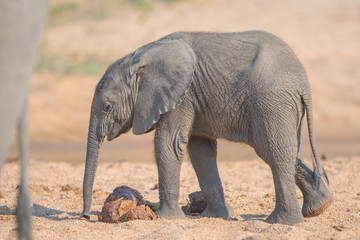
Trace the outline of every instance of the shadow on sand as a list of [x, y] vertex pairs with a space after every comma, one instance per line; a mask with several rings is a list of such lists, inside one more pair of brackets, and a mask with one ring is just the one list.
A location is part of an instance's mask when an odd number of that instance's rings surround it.
[[259, 214], [242, 214], [240, 215], [244, 220], [242, 221], [255, 221], [253, 220], [265, 221], [265, 218], [269, 215]]
[[[77, 212], [69, 212], [53, 209], [34, 203], [32, 207], [31, 208], [32, 216], [38, 217], [42, 217], [50, 220], [57, 221], [62, 221], [71, 219], [74, 220], [79, 220], [91, 222], [98, 222], [94, 220], [89, 220], [82, 218], [80, 218], [80, 214]], [[6, 215], [4, 216], [14, 215], [16, 214], [16, 210], [10, 208], [6, 205], [2, 206], [0, 206], [0, 215]], [[94, 215], [98, 215], [99, 212], [93, 210], [90, 214]]]
[[[62, 221], [71, 219], [74, 220], [78, 220], [92, 222], [94, 223], [99, 221], [95, 220], [89, 220], [82, 218], [80, 218], [80, 214], [77, 212], [69, 212], [48, 208], [44, 206], [34, 203], [31, 208], [32, 216], [41, 217], [51, 220], [56, 221]], [[242, 221], [254, 221], [256, 220], [261, 221], [265, 221], [265, 218], [269, 215], [259, 214], [243, 214], [239, 215], [245, 220]], [[15, 209], [12, 209], [5, 205], [0, 207], [0, 215], [15, 215]], [[230, 221], [237, 221], [240, 219], [228, 217], [223, 219]], [[187, 215], [188, 218], [193, 219], [202, 218], [199, 216], [193, 216]], [[97, 211], [93, 211], [89, 213], [96, 216], [100, 213]]]

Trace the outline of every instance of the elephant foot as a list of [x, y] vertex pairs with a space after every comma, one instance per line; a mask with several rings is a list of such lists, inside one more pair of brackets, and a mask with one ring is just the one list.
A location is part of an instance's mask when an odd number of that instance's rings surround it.
[[315, 192], [315, 190], [313, 195], [308, 195], [304, 196], [304, 200], [302, 209], [302, 213], [304, 217], [313, 217], [319, 215], [325, 211], [331, 204], [333, 202], [333, 198], [332, 195], [328, 189], [324, 187], [319, 190], [319, 192]]
[[319, 189], [317, 189], [314, 177], [314, 174], [312, 170], [308, 168], [302, 160], [298, 158], [296, 168], [296, 173], [295, 177], [297, 186], [299, 187], [303, 194], [304, 199], [302, 209], [302, 213], [304, 217], [311, 217], [316, 216], [320, 214], [326, 210], [331, 204], [333, 200], [333, 198], [325, 183], [322, 178], [319, 187]]
[[160, 206], [156, 211], [155, 213], [158, 217], [163, 218], [174, 219], [185, 218], [185, 214], [184, 213], [179, 206], [175, 207], [170, 207], [172, 208], [166, 207], [162, 207], [160, 204]]
[[228, 217], [234, 215], [234, 211], [233, 208], [226, 204], [225, 205], [219, 206], [215, 208], [214, 207], [210, 208], [208, 205], [207, 207], [201, 215], [203, 217], [211, 217], [215, 218], [220, 217]]
[[304, 222], [304, 218], [300, 211], [290, 212], [277, 211], [276, 208], [267, 218], [265, 221], [268, 223], [278, 223], [291, 226], [299, 223]]

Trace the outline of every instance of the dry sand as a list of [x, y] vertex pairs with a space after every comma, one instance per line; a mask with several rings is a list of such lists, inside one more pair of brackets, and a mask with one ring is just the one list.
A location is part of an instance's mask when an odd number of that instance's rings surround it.
[[[326, 160], [323, 164], [330, 178], [330, 189], [334, 196], [334, 202], [326, 212], [319, 216], [305, 219], [305, 223], [289, 226], [278, 224], [268, 224], [263, 221], [274, 207], [274, 192], [271, 172], [267, 165], [259, 159], [228, 163], [222, 162], [218, 165], [227, 201], [235, 209], [235, 217], [227, 219], [214, 219], [194, 217], [178, 220], [159, 219], [152, 221], [134, 221], [117, 224], [100, 223], [97, 219], [97, 215], [101, 210], [103, 202], [116, 186], [125, 185], [132, 187], [140, 191], [147, 200], [158, 201], [158, 191], [152, 189], [157, 182], [157, 172], [155, 163], [108, 162], [99, 165], [95, 182], [91, 216], [90, 220], [79, 219], [79, 215], [82, 209], [82, 194], [81, 188], [84, 166], [65, 163], [56, 163], [31, 160], [30, 165], [29, 181], [32, 201], [34, 239], [244, 239], [360, 239], [360, 157], [338, 158]], [[16, 227], [14, 214], [18, 171], [18, 167], [16, 162], [5, 163], [0, 186], [0, 239], [15, 239]], [[188, 201], [187, 194], [199, 190], [196, 176], [190, 164], [187, 160], [182, 166], [180, 204], [185, 205]], [[302, 194], [298, 191], [299, 202], [302, 203]]]

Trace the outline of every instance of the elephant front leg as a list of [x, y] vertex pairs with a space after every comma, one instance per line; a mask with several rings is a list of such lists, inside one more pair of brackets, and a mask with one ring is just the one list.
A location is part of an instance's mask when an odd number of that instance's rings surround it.
[[332, 194], [330, 192], [327, 188], [323, 180], [322, 179], [318, 190], [316, 186], [312, 170], [306, 166], [306, 165], [298, 156], [296, 166], [296, 174], [295, 176], [296, 184], [302, 192], [304, 200], [303, 202], [302, 213], [304, 217], [311, 217], [316, 216], [320, 214], [326, 210], [331, 204], [333, 200]]
[[217, 148], [217, 144], [216, 140], [200, 137], [190, 137], [188, 145], [188, 150], [191, 161], [197, 175], [199, 181], [200, 187], [203, 193], [207, 200], [207, 207], [201, 215], [205, 217], [222, 217], [232, 215], [234, 212], [232, 208], [226, 205], [223, 190], [218, 172], [216, 160]]
[[160, 205], [155, 214], [163, 218], [184, 218], [185, 216], [179, 205], [180, 170], [183, 159], [183, 153], [186, 147], [186, 143], [187, 139], [181, 136], [182, 135], [180, 131], [173, 133], [160, 130], [156, 132], [155, 141], [155, 153], [158, 170], [159, 184], [159, 191]]
[[184, 212], [181, 209], [179, 205], [179, 187], [180, 169], [180, 165], [176, 164], [171, 166], [158, 162], [159, 182], [159, 192], [160, 204], [158, 208], [155, 213], [158, 216], [162, 218], [168, 218], [173, 219], [180, 218], [184, 218], [185, 216]]

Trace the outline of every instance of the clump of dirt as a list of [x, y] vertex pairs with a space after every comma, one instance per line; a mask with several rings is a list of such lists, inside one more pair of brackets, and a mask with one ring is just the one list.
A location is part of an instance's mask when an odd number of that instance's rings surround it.
[[98, 220], [102, 222], [112, 223], [116, 223], [119, 222], [122, 217], [132, 209], [136, 207], [136, 202], [131, 200], [117, 199], [119, 200], [112, 201], [108, 201], [106, 204], [105, 202], [101, 212], [98, 216]]
[[104, 203], [105, 204], [109, 202], [115, 201], [119, 199], [135, 201], [135, 204], [140, 204], [144, 201], [142, 196], [141, 193], [134, 189], [127, 186], [121, 185], [123, 186], [116, 187], [113, 191], [106, 199]]
[[[53, 191], [47, 186], [46, 185], [38, 184], [30, 184], [29, 187], [31, 193], [34, 194], [40, 194], [44, 196], [51, 196]], [[17, 186], [17, 190], [19, 187], [20, 186]]]
[[182, 209], [186, 215], [190, 215], [194, 216], [199, 215], [205, 210], [207, 206], [207, 202], [205, 197], [201, 191], [197, 191], [188, 195], [190, 200], [190, 203], [182, 207]]
[[141, 205], [134, 208], [133, 208], [123, 215], [120, 219], [121, 222], [125, 222], [133, 220], [152, 220], [156, 219], [156, 215], [155, 214], [149, 206]]
[[4, 191], [0, 190], [0, 198], [5, 198], [5, 194]]
[[75, 191], [79, 190], [79, 187], [73, 185], [67, 184], [66, 185], [62, 185], [61, 187], [61, 191]]
[[115, 188], [111, 194], [107, 197], [105, 201], [101, 212], [98, 216], [98, 220], [102, 222], [112, 223], [125, 222], [133, 220], [152, 220], [156, 218], [156, 216], [153, 210], [157, 208], [157, 204], [144, 200], [143, 195], [135, 189], [125, 186], [120, 186]]

